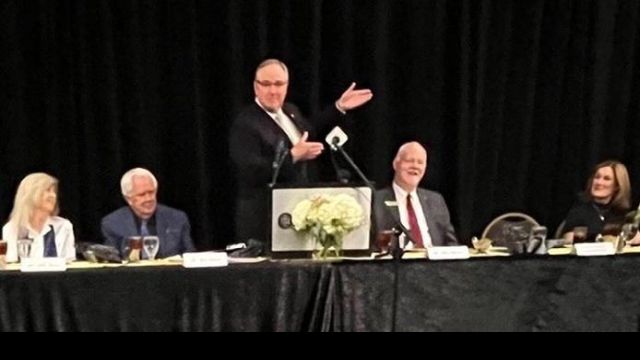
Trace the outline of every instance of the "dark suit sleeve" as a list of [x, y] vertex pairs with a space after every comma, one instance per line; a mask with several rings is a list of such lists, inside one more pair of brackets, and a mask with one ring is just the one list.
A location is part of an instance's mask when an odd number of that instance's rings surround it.
[[372, 223], [370, 235], [371, 248], [376, 251], [379, 251], [377, 240], [378, 233], [387, 230], [393, 230], [400, 222], [399, 214], [397, 206], [393, 207], [387, 207], [384, 201], [395, 201], [395, 195], [391, 187], [378, 190], [374, 193], [373, 200], [372, 219]]
[[372, 230], [373, 234], [377, 234], [379, 232], [383, 230], [389, 230], [396, 225], [396, 219], [393, 218], [393, 214], [390, 210], [386, 208], [385, 203], [386, 199], [391, 196], [388, 189], [383, 189], [375, 192], [373, 197], [372, 222]]
[[253, 121], [258, 122], [262, 119], [250, 119], [250, 114], [242, 114], [234, 123], [231, 129], [229, 142], [231, 159], [237, 174], [237, 181], [244, 183], [248, 187], [258, 187], [268, 183], [271, 175], [271, 165], [276, 152], [273, 149], [269, 151], [265, 146], [266, 141], [263, 134], [259, 131], [259, 124], [250, 124], [249, 122]]
[[[273, 174], [273, 163], [278, 142], [281, 138], [286, 141], [287, 147], [292, 147], [287, 137], [278, 130], [274, 130], [275, 126], [264, 112], [257, 107], [249, 107], [236, 118], [230, 130], [229, 147], [230, 154], [236, 177], [241, 189], [262, 189], [270, 182]], [[299, 164], [294, 164], [289, 152], [280, 168], [279, 179], [286, 182], [294, 180]]]
[[[273, 174], [273, 162], [278, 141], [283, 138], [289, 147], [293, 146], [285, 135], [279, 130], [266, 113], [256, 105], [251, 104], [235, 118], [229, 134], [229, 149], [236, 176], [241, 189], [261, 189], [270, 182]], [[342, 115], [333, 105], [326, 108], [309, 122], [305, 119], [294, 104], [285, 104], [283, 110], [290, 116], [301, 132], [309, 131], [309, 141], [323, 141], [320, 137], [331, 125], [335, 124]], [[283, 182], [295, 182], [305, 162], [294, 163], [289, 151], [280, 170], [279, 179]]]
[[122, 242], [120, 236], [118, 236], [110, 225], [108, 218], [104, 218], [101, 222], [101, 231], [104, 241], [104, 245], [112, 246], [119, 250], [122, 254], [123, 249], [122, 248]]

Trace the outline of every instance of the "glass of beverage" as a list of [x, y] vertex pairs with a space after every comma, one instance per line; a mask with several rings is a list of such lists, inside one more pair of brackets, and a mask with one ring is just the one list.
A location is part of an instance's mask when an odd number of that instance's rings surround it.
[[573, 228], [573, 243], [583, 243], [587, 241], [588, 227], [584, 226], [578, 226]]
[[155, 258], [158, 252], [159, 248], [159, 238], [156, 236], [145, 236], [142, 241], [144, 250], [146, 255], [149, 260], [155, 260]]
[[0, 269], [2, 269], [6, 268], [6, 257], [7, 245], [7, 241], [5, 240], [0, 240]]
[[140, 262], [141, 253], [143, 245], [141, 236], [131, 236], [128, 238], [128, 242], [124, 252], [124, 262]]
[[626, 243], [631, 241], [636, 235], [638, 231], [638, 225], [634, 223], [627, 223], [622, 226], [621, 233], [622, 240]]
[[17, 242], [18, 257], [22, 262], [22, 259], [29, 258], [33, 241], [32, 239], [26, 238], [24, 239], [18, 239]]
[[395, 231], [393, 230], [382, 230], [377, 233], [376, 239], [376, 243], [377, 247], [381, 253], [385, 254], [389, 253], [390, 247], [394, 245]]

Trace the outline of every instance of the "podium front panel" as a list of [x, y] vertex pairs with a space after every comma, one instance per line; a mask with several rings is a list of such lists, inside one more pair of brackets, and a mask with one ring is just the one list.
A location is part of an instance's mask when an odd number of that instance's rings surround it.
[[292, 219], [292, 213], [296, 206], [304, 200], [310, 199], [322, 195], [334, 195], [345, 194], [353, 197], [360, 205], [363, 211], [363, 221], [361, 225], [352, 231], [343, 238], [343, 250], [368, 250], [371, 224], [371, 208], [372, 190], [367, 187], [316, 187], [314, 188], [279, 188], [272, 190], [271, 245], [271, 251], [275, 253], [280, 252], [310, 252], [314, 250], [314, 244], [312, 238], [305, 233], [296, 231], [293, 226]]

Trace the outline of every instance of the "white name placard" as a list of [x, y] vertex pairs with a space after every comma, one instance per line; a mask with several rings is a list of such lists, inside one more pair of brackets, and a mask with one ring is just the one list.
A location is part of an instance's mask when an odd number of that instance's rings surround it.
[[470, 256], [468, 247], [464, 246], [435, 246], [427, 249], [428, 260], [454, 260], [469, 259]]
[[190, 253], [183, 253], [183, 267], [188, 268], [217, 267], [228, 266], [228, 257], [226, 252], [194, 252]]
[[596, 243], [582, 243], [574, 244], [577, 256], [603, 256], [614, 255], [616, 252], [616, 250], [611, 242], [598, 242]]
[[67, 267], [65, 258], [47, 257], [41, 258], [25, 258], [21, 259], [20, 266], [20, 272], [57, 272], [66, 271]]

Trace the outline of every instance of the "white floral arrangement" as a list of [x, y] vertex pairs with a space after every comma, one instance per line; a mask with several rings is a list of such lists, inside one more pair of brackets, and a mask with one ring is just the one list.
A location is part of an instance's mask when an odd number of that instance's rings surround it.
[[306, 232], [310, 234], [319, 241], [321, 246], [325, 249], [333, 246], [340, 250], [342, 245], [342, 238], [347, 234], [362, 224], [364, 219], [364, 212], [362, 208], [355, 198], [347, 194], [329, 195], [321, 194], [323, 195], [316, 195], [302, 201], [296, 205], [292, 213], [292, 222], [295, 230], [301, 232]]

